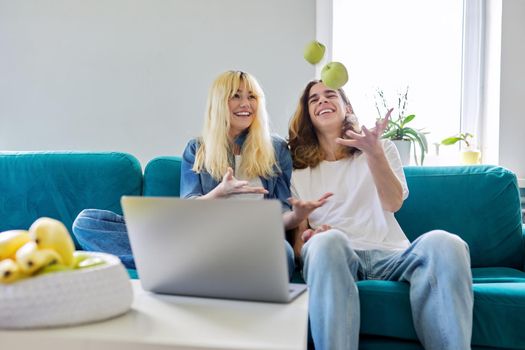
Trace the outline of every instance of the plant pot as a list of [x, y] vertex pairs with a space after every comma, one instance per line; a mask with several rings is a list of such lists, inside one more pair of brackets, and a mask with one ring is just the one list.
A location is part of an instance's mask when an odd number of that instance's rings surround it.
[[471, 165], [480, 164], [481, 156], [481, 152], [478, 150], [464, 150], [466, 151], [461, 151], [461, 163], [464, 165]]
[[395, 144], [400, 156], [403, 167], [409, 165], [410, 161], [411, 141], [401, 140], [393, 140], [391, 141]]

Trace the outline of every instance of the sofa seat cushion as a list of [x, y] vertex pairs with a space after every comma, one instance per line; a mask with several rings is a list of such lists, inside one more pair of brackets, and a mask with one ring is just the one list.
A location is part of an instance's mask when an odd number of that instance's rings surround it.
[[474, 283], [497, 283], [520, 282], [525, 283], [525, 272], [515, 269], [511, 268], [499, 267], [492, 267], [488, 268], [472, 268], [473, 279]]
[[[525, 333], [522, 328], [525, 323], [525, 282], [514, 281], [505, 283], [474, 283], [474, 315], [472, 345], [501, 347], [511, 349], [525, 349]], [[361, 333], [367, 335], [400, 338], [410, 340], [417, 340], [412, 318], [409, 297], [409, 284], [401, 282], [371, 280], [358, 282], [361, 310]], [[490, 278], [495, 282], [494, 273]], [[489, 277], [489, 272], [484, 274]]]
[[473, 327], [473, 341], [477, 345], [492, 346], [497, 345], [511, 349], [525, 349], [525, 334], [523, 326], [525, 323], [525, 283], [481, 283], [474, 285], [474, 293], [475, 297]]
[[360, 298], [361, 318], [360, 333], [364, 334], [415, 340], [418, 339], [414, 330], [409, 297], [409, 284], [400, 282], [372, 280], [358, 281], [359, 296]]

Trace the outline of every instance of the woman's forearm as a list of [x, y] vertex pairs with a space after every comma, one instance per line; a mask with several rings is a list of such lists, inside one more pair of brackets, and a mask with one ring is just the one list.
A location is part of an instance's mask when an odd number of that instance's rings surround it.
[[308, 222], [307, 220], [303, 220], [296, 228], [294, 231], [294, 236], [293, 245], [294, 253], [296, 257], [300, 257], [301, 255], [301, 251], [304, 244], [304, 242], [302, 236], [303, 232], [309, 228]]
[[401, 183], [391, 168], [384, 152], [372, 156], [367, 154], [367, 161], [374, 180], [383, 209], [392, 212], [396, 212], [401, 208], [403, 201], [403, 191]]

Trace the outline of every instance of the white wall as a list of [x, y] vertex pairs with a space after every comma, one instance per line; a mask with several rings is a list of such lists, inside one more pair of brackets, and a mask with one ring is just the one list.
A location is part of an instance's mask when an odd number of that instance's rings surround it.
[[483, 162], [489, 164], [498, 164], [499, 160], [500, 111], [501, 65], [501, 43], [502, 11], [502, 0], [488, 0], [486, 4], [485, 26], [484, 65], [484, 70], [483, 74], [484, 80], [483, 97], [481, 102], [482, 118], [482, 150], [481, 148]]
[[0, 150], [118, 150], [134, 154], [143, 164], [158, 155], [179, 155], [188, 139], [200, 134], [208, 86], [220, 72], [231, 69], [245, 70], [255, 75], [265, 90], [274, 131], [286, 136], [288, 121], [295, 107], [301, 89], [308, 80], [314, 77], [314, 68], [303, 60], [302, 51], [307, 42], [316, 37], [315, 0], [91, 0], [32, 0], [20, 1], [0, 0]]
[[517, 174], [519, 181], [520, 187], [525, 187], [525, 110], [522, 105], [525, 100], [525, 68], [523, 64], [525, 57], [525, 0], [487, 0], [485, 61], [484, 80], [483, 119], [483, 162], [491, 164], [498, 164], [508, 168]]
[[[503, 0], [502, 17], [501, 64], [500, 111], [499, 163], [511, 169], [517, 174], [518, 178], [525, 179], [525, 63], [525, 0]], [[522, 186], [525, 186], [525, 181], [522, 180]]]

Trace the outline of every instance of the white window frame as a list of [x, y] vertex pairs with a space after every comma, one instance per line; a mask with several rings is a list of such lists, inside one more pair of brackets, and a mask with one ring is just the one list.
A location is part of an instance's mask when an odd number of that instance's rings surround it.
[[477, 140], [477, 146], [481, 148], [483, 141], [483, 134], [481, 118], [482, 114], [482, 104], [484, 73], [485, 27], [485, 14], [486, 8], [484, 0], [464, 0], [463, 40], [461, 100], [460, 126], [461, 132], [468, 132], [474, 134]]
[[[481, 148], [483, 143], [483, 128], [482, 117], [483, 113], [482, 106], [484, 74], [485, 26], [486, 0], [463, 0], [464, 6], [463, 39], [462, 72], [461, 84], [460, 115], [460, 128], [461, 132], [469, 132], [475, 135], [477, 141], [476, 146]], [[343, 0], [316, 0], [316, 40], [327, 44], [327, 59], [331, 61], [333, 42], [333, 14], [334, 2]], [[315, 73], [319, 75], [319, 71]], [[315, 68], [319, 70], [320, 67]]]

